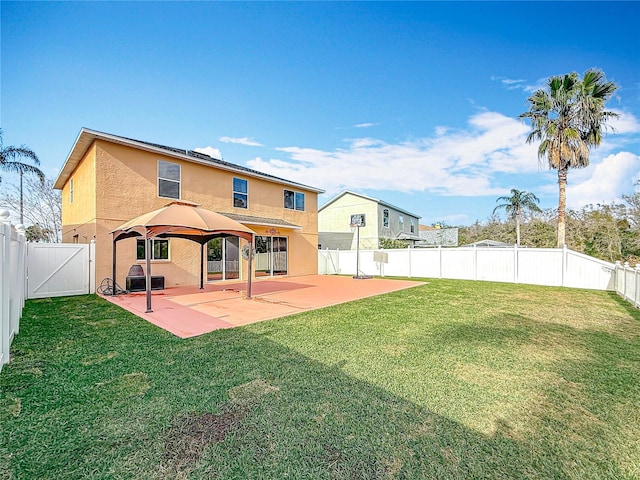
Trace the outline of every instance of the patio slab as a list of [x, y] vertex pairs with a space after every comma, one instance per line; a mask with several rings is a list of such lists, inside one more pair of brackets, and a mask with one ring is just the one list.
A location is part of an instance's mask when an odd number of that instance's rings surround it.
[[182, 338], [192, 337], [223, 328], [228, 328], [276, 318], [390, 292], [423, 285], [424, 282], [374, 278], [370, 279], [355, 279], [344, 276], [312, 275], [299, 277], [281, 277], [253, 280], [251, 300], [246, 298], [246, 282], [239, 282], [207, 284], [202, 290], [195, 286], [169, 288], [162, 291], [152, 291], [152, 312], [146, 313], [146, 292], [103, 297], [111, 302], [160, 327]]

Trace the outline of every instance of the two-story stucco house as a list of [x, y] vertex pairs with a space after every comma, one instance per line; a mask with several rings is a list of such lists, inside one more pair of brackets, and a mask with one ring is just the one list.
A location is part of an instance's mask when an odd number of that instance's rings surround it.
[[356, 237], [355, 230], [350, 225], [352, 215], [365, 214], [365, 226], [360, 228], [360, 248], [367, 249], [379, 249], [381, 239], [392, 239], [407, 240], [411, 242], [419, 241], [419, 219], [422, 217], [378, 199], [350, 191], [344, 191], [320, 207], [318, 211], [319, 248], [339, 249], [343, 250], [356, 249]]
[[[62, 190], [62, 206], [63, 242], [82, 243], [96, 242], [96, 284], [112, 276], [113, 249], [111, 232], [124, 223], [141, 215], [163, 207], [173, 201], [191, 202], [240, 222], [255, 232], [256, 255], [252, 274], [258, 276], [284, 275], [297, 276], [317, 273], [317, 196], [322, 190], [266, 174], [194, 151], [170, 147], [82, 128], [53, 187]], [[194, 253], [193, 242], [177, 238], [154, 240], [152, 252], [153, 274], [165, 276], [165, 286], [198, 285], [201, 256]], [[244, 240], [237, 237], [212, 239], [207, 246], [207, 267], [209, 281], [245, 278], [249, 274], [241, 253]], [[122, 285], [131, 265], [145, 263], [144, 240], [131, 238], [118, 242], [116, 283]]]

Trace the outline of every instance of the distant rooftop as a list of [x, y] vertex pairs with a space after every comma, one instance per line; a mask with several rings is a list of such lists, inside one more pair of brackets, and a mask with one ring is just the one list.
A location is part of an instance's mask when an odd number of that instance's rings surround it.
[[351, 195], [375, 202], [379, 204], [390, 208], [404, 214], [420, 219], [421, 218], [419, 215], [407, 211], [382, 200], [349, 190], [344, 190], [321, 206], [318, 211], [321, 211], [342, 197], [346, 195]]

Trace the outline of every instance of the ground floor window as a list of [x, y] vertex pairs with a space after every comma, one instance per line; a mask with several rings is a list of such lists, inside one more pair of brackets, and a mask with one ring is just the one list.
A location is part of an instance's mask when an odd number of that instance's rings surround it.
[[[165, 239], [160, 239], [158, 240], [152, 240], [152, 251], [151, 260], [169, 260], [169, 240]], [[136, 256], [137, 260], [146, 260], [145, 249], [145, 239], [137, 239], [136, 248]]]
[[267, 236], [255, 236], [255, 276], [271, 276], [286, 275], [288, 270], [288, 246], [287, 237]]
[[223, 238], [217, 238], [210, 240], [207, 244], [207, 280], [212, 281], [227, 280], [240, 278], [240, 260], [239, 237], [227, 237]]

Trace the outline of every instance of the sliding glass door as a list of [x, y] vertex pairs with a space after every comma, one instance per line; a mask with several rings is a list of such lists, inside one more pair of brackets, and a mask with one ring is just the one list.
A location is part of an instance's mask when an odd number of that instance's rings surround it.
[[226, 237], [224, 238], [218, 238], [210, 240], [207, 244], [207, 280], [212, 281], [227, 280], [240, 278], [239, 272], [240, 270], [240, 264], [239, 237]]
[[255, 244], [256, 254], [255, 259], [255, 276], [269, 276], [286, 275], [288, 270], [288, 262], [287, 241], [287, 237], [255, 236]]

